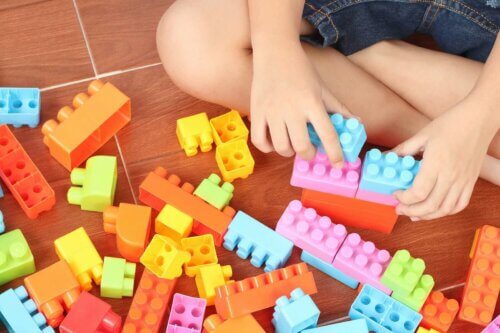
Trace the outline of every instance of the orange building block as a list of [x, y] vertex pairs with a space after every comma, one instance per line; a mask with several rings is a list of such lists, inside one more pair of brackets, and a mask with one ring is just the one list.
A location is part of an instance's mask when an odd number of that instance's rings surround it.
[[261, 326], [255, 319], [251, 314], [246, 315], [233, 319], [229, 319], [225, 321], [217, 314], [213, 314], [205, 319], [203, 326], [203, 333], [236, 333], [234, 332], [243, 333], [265, 333], [265, 330]]
[[151, 208], [145, 206], [123, 203], [118, 206], [110, 206], [105, 209], [103, 215], [103, 225], [105, 232], [116, 234], [117, 249], [123, 257], [129, 261], [138, 262], [148, 243], [150, 238], [151, 222]]
[[282, 296], [290, 294], [295, 288], [300, 288], [307, 294], [313, 294], [317, 292], [317, 289], [313, 275], [309, 270], [305, 263], [301, 263], [242, 280], [216, 288], [215, 306], [218, 314], [225, 319], [238, 317], [258, 311], [269, 308], [274, 306], [277, 299]]
[[199, 198], [193, 195], [194, 188], [192, 184], [186, 182], [180, 187], [181, 180], [177, 175], [171, 174], [167, 177], [168, 173], [164, 168], [158, 167], [154, 172], [150, 172], [140, 186], [139, 199], [145, 204], [158, 211], [162, 209], [165, 204], [171, 205], [194, 219], [192, 232], [199, 235], [208, 234], [213, 234], [215, 245], [219, 246], [222, 244], [224, 235], [235, 213], [234, 209], [228, 206], [224, 208], [222, 212]]
[[6, 125], [0, 125], [0, 176], [18, 203], [29, 218], [34, 219], [42, 212], [50, 210], [54, 206], [56, 201], [54, 192], [41, 173], [14, 135]]
[[44, 136], [43, 142], [49, 149], [51, 155], [67, 169], [71, 170], [84, 162], [131, 120], [131, 108], [130, 99], [110, 83], [103, 84], [99, 79], [89, 83], [88, 90], [90, 97], [84, 93], [77, 94], [73, 100], [74, 110], [67, 106], [60, 109], [57, 115], [58, 122], [52, 119], [43, 123], [42, 132]]
[[492, 320], [500, 289], [500, 229], [489, 225], [486, 225], [481, 228], [477, 238], [475, 252], [471, 262], [464, 290], [461, 307], [458, 316], [462, 320], [474, 323], [483, 326], [487, 326]]
[[397, 221], [398, 216], [395, 211], [394, 207], [353, 198], [330, 194], [304, 189], [302, 193], [301, 201], [306, 206], [314, 209], [321, 215], [325, 215], [331, 218], [334, 222], [358, 228], [379, 231], [385, 233], [390, 233]]
[[175, 287], [177, 280], [169, 280], [156, 277], [154, 274], [146, 269], [144, 271], [136, 291], [123, 328], [122, 333], [136, 333], [147, 332], [154, 333], [159, 332], [163, 317], [164, 317], [171, 297]]
[[443, 293], [434, 290], [427, 299], [420, 313], [422, 314], [423, 318], [419, 325], [427, 329], [434, 329], [440, 332], [447, 332], [452, 324], [459, 309], [459, 305], [458, 301], [444, 297]]
[[53, 327], [58, 327], [64, 318], [64, 312], [70, 309], [73, 304], [78, 298], [81, 292], [80, 284], [74, 276], [68, 264], [64, 261], [59, 261], [54, 264], [31, 275], [24, 279], [24, 283], [31, 298], [33, 299], [39, 310], [46, 318], [49, 325]]

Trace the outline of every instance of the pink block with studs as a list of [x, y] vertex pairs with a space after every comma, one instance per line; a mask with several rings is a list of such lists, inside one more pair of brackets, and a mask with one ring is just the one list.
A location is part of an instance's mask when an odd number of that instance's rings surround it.
[[292, 200], [289, 204], [278, 222], [275, 231], [290, 240], [298, 247], [310, 253], [324, 261], [331, 263], [341, 246], [347, 236], [347, 232], [345, 226], [338, 224], [334, 224], [329, 217], [318, 215], [314, 208], [305, 208], [299, 200]]
[[178, 293], [174, 295], [169, 318], [166, 333], [201, 333], [203, 328], [202, 324], [206, 307], [206, 299], [191, 297]]
[[353, 233], [348, 235], [334, 260], [332, 265], [346, 274], [364, 284], [369, 284], [389, 295], [393, 292], [381, 283], [380, 279], [387, 267], [391, 259], [390, 253], [386, 250], [380, 250], [376, 248], [373, 242], [362, 240], [359, 234]]
[[390, 206], [397, 206], [399, 202], [393, 195], [384, 194], [370, 191], [359, 188], [357, 192], [355, 197], [359, 199], [372, 202]]
[[314, 159], [310, 161], [304, 160], [297, 156], [295, 159], [291, 181], [291, 185], [303, 188], [310, 189], [322, 192], [350, 197], [354, 197], [359, 185], [361, 165], [361, 161], [359, 158], [352, 163], [345, 162], [344, 167], [340, 169], [333, 167], [328, 159], [327, 155], [318, 151]]

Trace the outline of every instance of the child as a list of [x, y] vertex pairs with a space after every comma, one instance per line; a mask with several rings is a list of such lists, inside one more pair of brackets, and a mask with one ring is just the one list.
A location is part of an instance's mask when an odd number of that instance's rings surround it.
[[[313, 158], [315, 151], [307, 134], [306, 123], [312, 123], [320, 137], [332, 164], [341, 167], [343, 160], [337, 136], [327, 117], [327, 110], [362, 118], [371, 142], [392, 148], [400, 155], [413, 155], [423, 152], [423, 164], [412, 188], [395, 194], [400, 203], [396, 209], [398, 213], [410, 216], [412, 220], [432, 219], [459, 212], [467, 206], [478, 175], [500, 185], [500, 30], [500, 8], [493, 8], [499, 3], [491, 0], [275, 0], [178, 0], [166, 12], [158, 26], [157, 43], [163, 64], [171, 79], [182, 89], [196, 97], [233, 108], [251, 116], [251, 135], [253, 144], [263, 152], [275, 151], [284, 156], [297, 154], [306, 159]], [[398, 40], [411, 36], [415, 31], [431, 35], [443, 52], [420, 48]]]

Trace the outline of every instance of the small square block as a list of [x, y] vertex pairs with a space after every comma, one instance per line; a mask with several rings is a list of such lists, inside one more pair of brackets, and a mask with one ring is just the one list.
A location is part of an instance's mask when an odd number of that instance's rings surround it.
[[7, 283], [19, 277], [27, 275], [35, 272], [35, 264], [33, 255], [27, 242], [21, 230], [17, 229], [1, 235], [0, 236], [0, 285]]
[[170, 238], [178, 242], [183, 238], [189, 236], [192, 230], [193, 222], [193, 218], [174, 207], [170, 205], [166, 204], [161, 210], [156, 218], [155, 223], [155, 231], [156, 233]]
[[104, 261], [100, 297], [117, 298], [121, 299], [124, 296], [133, 296], [134, 282], [136, 270], [136, 264], [127, 262], [125, 259], [110, 257], [104, 257]]
[[32, 128], [38, 126], [40, 118], [40, 90], [37, 88], [0, 87], [0, 123], [5, 124], [10, 124], [15, 127], [19, 127], [23, 125], [26, 125]]
[[408, 250], [398, 250], [394, 255], [386, 270], [382, 276], [381, 281], [386, 287], [392, 290], [402, 297], [408, 296], [416, 287], [426, 267], [425, 262], [419, 258], [413, 258]]
[[206, 113], [199, 113], [191, 116], [178, 119], [177, 122], [176, 132], [179, 143], [184, 150], [187, 156], [193, 156], [197, 154], [199, 147], [202, 152], [209, 152], [212, 148], [213, 140], [211, 127]]
[[442, 332], [447, 332], [451, 326], [459, 310], [459, 304], [457, 300], [453, 299], [447, 299], [442, 292], [433, 291], [427, 299], [420, 313], [424, 316], [421, 325], [422, 326], [429, 329], [432, 328]]
[[255, 162], [245, 139], [239, 139], [216, 146], [216, 161], [224, 181], [231, 182], [238, 178], [246, 178], [253, 173]]
[[435, 282], [432, 276], [427, 274], [423, 274], [419, 280], [414, 290], [407, 296], [403, 296], [397, 291], [393, 291], [392, 297], [415, 311], [420, 311], [426, 300], [434, 287]]
[[320, 312], [310, 296], [305, 294], [299, 287], [290, 293], [290, 300], [285, 295], [277, 299], [272, 322], [276, 330], [276, 333], [298, 333], [305, 329], [316, 327], [319, 318]]
[[155, 274], [156, 276], [167, 279], [173, 279], [179, 277], [182, 273], [182, 266], [189, 261], [191, 256], [188, 252], [181, 250], [178, 244], [170, 238], [156, 234], [153, 238], [140, 259], [140, 262]]
[[206, 301], [203, 299], [191, 297], [177, 293], [174, 295], [167, 327], [166, 333], [201, 333], [203, 320], [206, 307]]
[[184, 270], [186, 275], [191, 277], [195, 276], [197, 272], [199, 267], [203, 265], [214, 264], [218, 263], [218, 260], [213, 237], [211, 234], [204, 235], [186, 238], [181, 239], [181, 247], [183, 251], [190, 253], [191, 257], [190, 261], [184, 264]]
[[214, 140], [217, 145], [239, 139], [245, 139], [243, 140], [248, 141], [249, 131], [242, 119], [238, 111], [232, 109], [231, 111], [220, 116], [212, 118], [210, 120], [211, 127]]
[[232, 277], [232, 268], [230, 265], [222, 266], [219, 264], [206, 264], [198, 267], [196, 274], [195, 281], [200, 298], [203, 298], [207, 300], [207, 305], [214, 305], [215, 293], [216, 288], [227, 284], [233, 282], [230, 278]]
[[228, 205], [233, 196], [234, 187], [231, 183], [225, 182], [220, 186], [221, 181], [220, 177], [216, 174], [211, 174], [209, 177], [203, 180], [193, 193], [196, 196], [202, 199], [211, 205], [220, 210]]

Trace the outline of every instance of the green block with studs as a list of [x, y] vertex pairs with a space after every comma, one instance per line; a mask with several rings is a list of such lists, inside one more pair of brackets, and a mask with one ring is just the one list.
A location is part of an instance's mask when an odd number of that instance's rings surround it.
[[220, 186], [221, 178], [216, 174], [211, 174], [208, 178], [204, 179], [196, 189], [193, 194], [197, 196], [216, 208], [220, 210], [228, 205], [233, 196], [234, 187], [231, 183], [225, 182]]
[[435, 282], [432, 276], [428, 274], [424, 274], [420, 279], [417, 284], [415, 288], [408, 296], [404, 296], [399, 293], [395, 291], [391, 294], [392, 298], [393, 298], [406, 305], [415, 311], [419, 312], [427, 299], [433, 288], [435, 284]]
[[7, 283], [19, 277], [27, 275], [35, 272], [35, 265], [34, 258], [27, 242], [23, 234], [20, 229], [16, 229], [7, 233], [0, 235], [0, 285]]
[[419, 258], [413, 258], [408, 250], [398, 250], [393, 257], [386, 270], [381, 278], [381, 283], [401, 296], [405, 297], [410, 295], [417, 285], [426, 267], [425, 262]]
[[100, 293], [102, 297], [115, 298], [119, 299], [125, 296], [133, 296], [134, 282], [136, 270], [136, 264], [128, 262], [123, 258], [105, 257], [104, 261]]

